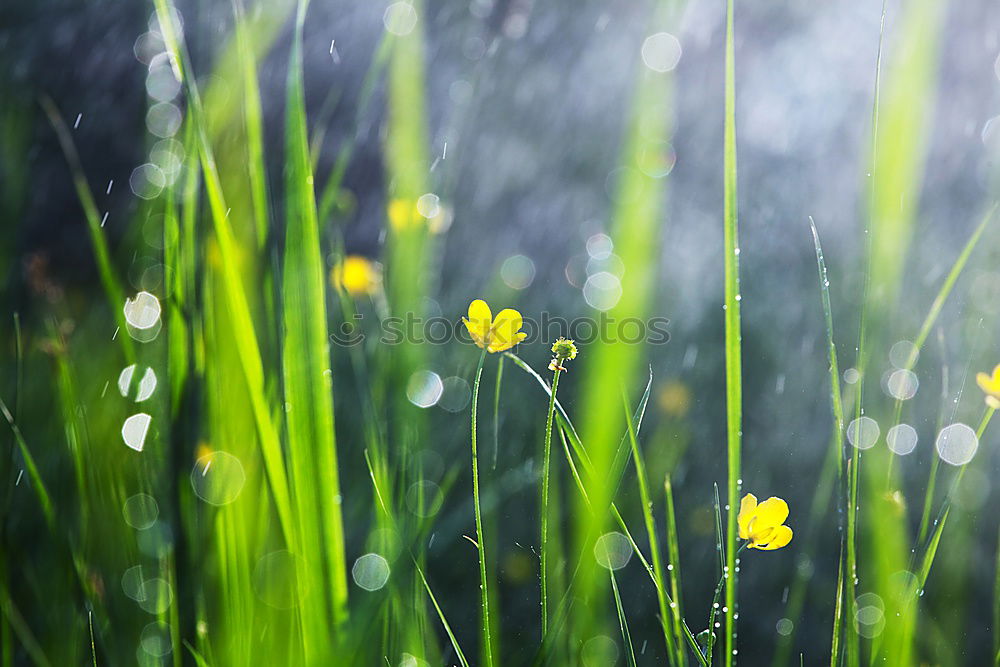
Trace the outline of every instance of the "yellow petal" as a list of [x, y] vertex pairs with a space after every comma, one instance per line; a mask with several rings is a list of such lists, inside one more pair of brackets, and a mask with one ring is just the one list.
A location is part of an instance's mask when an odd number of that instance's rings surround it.
[[978, 386], [986, 393], [995, 396], [1000, 394], [1000, 378], [998, 378], [995, 370], [992, 376], [985, 373], [978, 373], [976, 377]]
[[770, 536], [767, 543], [756, 547], [762, 550], [774, 550], [779, 549], [787, 545], [792, 540], [793, 532], [788, 526], [781, 525], [775, 528]]
[[755, 522], [752, 520], [749, 531], [750, 535], [750, 548], [759, 548], [760, 544], [765, 544], [770, 541], [775, 530], [775, 527], [762, 527], [759, 529], [755, 529]]
[[740, 510], [737, 518], [739, 529], [739, 537], [742, 539], [750, 539], [749, 526], [750, 522], [754, 517], [754, 513], [757, 506], [757, 500], [754, 495], [748, 493], [742, 498]]
[[463, 320], [470, 334], [475, 342], [479, 347], [484, 348], [488, 345], [490, 337], [490, 331], [492, 323], [492, 314], [488, 305], [485, 301], [477, 299], [471, 302], [468, 311], [468, 319]]
[[752, 528], [754, 532], [762, 531], [766, 528], [771, 528], [779, 526], [787, 519], [789, 512], [787, 504], [784, 500], [776, 497], [771, 497], [758, 505], [754, 514], [755, 522]]
[[523, 340], [527, 334], [519, 333], [523, 322], [520, 312], [513, 309], [504, 309], [497, 314], [492, 326], [489, 347], [489, 352], [499, 352], [510, 348]]

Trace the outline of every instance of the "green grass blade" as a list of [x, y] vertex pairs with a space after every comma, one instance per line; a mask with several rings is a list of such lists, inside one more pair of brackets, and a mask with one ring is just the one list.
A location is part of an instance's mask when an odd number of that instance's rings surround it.
[[[286, 233], [282, 280], [283, 344], [283, 371], [291, 483], [298, 522], [299, 548], [305, 564], [314, 603], [306, 606], [302, 621], [309, 663], [321, 658], [317, 648], [326, 644], [331, 620], [335, 634], [342, 627], [347, 615], [347, 584], [345, 547], [331, 385], [326, 372], [330, 364], [324, 271], [308, 142], [302, 68], [302, 32], [308, 1], [299, 4], [288, 73], [286, 113]], [[326, 601], [314, 593], [325, 590]]]
[[638, 444], [629, 409], [628, 403], [626, 398], [624, 407], [628, 430], [628, 435], [639, 489], [642, 512], [648, 538], [653, 574], [656, 580], [657, 599], [667, 655], [672, 664], [677, 660], [678, 649], [674, 640], [673, 616], [670, 611], [667, 594], [667, 585], [665, 579], [655, 521], [653, 514], [653, 503], [649, 491], [645, 462]]
[[670, 605], [675, 635], [675, 645], [677, 649], [678, 664], [682, 666], [686, 665], [686, 654], [683, 650], [684, 634], [682, 629], [683, 605], [680, 582], [681, 572], [681, 566], [678, 535], [671, 479], [668, 474], [664, 482], [666, 503], [668, 567], [672, 599]]
[[727, 501], [729, 508], [726, 525], [726, 570], [729, 574], [725, 588], [725, 649], [724, 664], [728, 667], [733, 664], [733, 656], [736, 649], [737, 578], [736, 567], [737, 537], [737, 515], [739, 504], [739, 481], [741, 477], [742, 401], [742, 344], [741, 332], [737, 185], [735, 100], [734, 0], [727, 0], [724, 147], [724, 202], [725, 340], [727, 431]]
[[44, 516], [50, 530], [55, 531], [55, 516], [51, 497], [41, 477], [34, 459], [22, 434], [6, 404], [0, 398], [0, 410], [10, 427], [21, 452], [29, 478], [37, 496]]

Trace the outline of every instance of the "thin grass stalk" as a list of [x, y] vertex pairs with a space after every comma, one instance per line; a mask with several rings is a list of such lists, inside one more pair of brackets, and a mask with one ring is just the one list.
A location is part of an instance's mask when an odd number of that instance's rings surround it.
[[667, 600], [667, 592], [655, 521], [652, 509], [653, 505], [648, 486], [648, 482], [644, 460], [640, 450], [626, 400], [624, 406], [629, 438], [639, 491], [642, 510], [649, 544], [653, 573], [657, 583], [656, 590], [662, 630], [664, 635], [665, 647], [671, 664], [677, 660], [677, 647], [674, 641], [673, 617], [670, 613], [670, 605]]
[[686, 654], [683, 650], [684, 640], [684, 635], [682, 627], [683, 620], [683, 607], [680, 580], [681, 564], [679, 552], [679, 544], [671, 480], [669, 475], [665, 478], [664, 485], [666, 504], [667, 537], [668, 559], [668, 568], [671, 590], [670, 610], [673, 618], [673, 625], [678, 664], [683, 667], [687, 664]]
[[724, 572], [729, 574], [725, 592], [725, 649], [724, 664], [729, 667], [733, 664], [736, 650], [737, 579], [736, 572], [737, 544], [737, 516], [739, 504], [739, 486], [741, 474], [742, 398], [741, 336], [737, 185], [735, 100], [734, 0], [728, 0], [726, 20], [724, 153], [724, 255], [725, 277], [725, 347], [727, 426], [727, 462], [728, 474], [727, 495], [728, 509], [725, 546], [726, 560]]
[[477, 421], [478, 399], [482, 372], [487, 352], [485, 347], [480, 356], [475, 376], [472, 401], [471, 420], [471, 446], [474, 506], [477, 535], [477, 545], [479, 561], [481, 593], [481, 642], [485, 665], [491, 667], [494, 663], [490, 619], [485, 537], [483, 533], [481, 508], [477, 440]]
[[610, 557], [606, 552], [605, 556], [608, 563], [608, 569], [620, 627], [627, 663], [631, 667], [636, 667], [636, 661], [631, 636], [622, 602], [617, 580], [610, 562]]
[[[541, 634], [544, 639], [548, 629], [548, 551], [547, 547], [549, 512], [549, 488], [552, 430], [554, 411], [560, 373], [560, 368], [555, 368], [546, 421], [543, 456], [543, 464], [541, 498], [540, 572], [541, 592]], [[495, 407], [499, 391], [499, 387], [495, 395]], [[500, 376], [498, 371], [498, 385]]]

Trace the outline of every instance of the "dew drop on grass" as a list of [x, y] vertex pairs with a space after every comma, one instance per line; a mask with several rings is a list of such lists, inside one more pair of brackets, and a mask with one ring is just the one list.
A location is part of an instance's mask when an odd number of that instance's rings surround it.
[[869, 449], [875, 445], [878, 440], [880, 433], [880, 429], [878, 423], [873, 419], [867, 416], [863, 416], [851, 421], [847, 428], [847, 437], [849, 442], [855, 447], [862, 450]]
[[145, 530], [152, 526], [158, 517], [159, 511], [157, 502], [153, 497], [146, 494], [140, 493], [128, 498], [125, 502], [123, 508], [123, 512], [126, 523], [137, 530]]
[[207, 503], [218, 506], [226, 505], [234, 501], [239, 495], [246, 481], [246, 476], [241, 462], [237, 457], [224, 451], [213, 451], [198, 459], [193, 468], [190, 478], [193, 489], [196, 495]]
[[955, 466], [963, 465], [971, 461], [977, 451], [979, 442], [974, 430], [966, 424], [956, 423], [943, 428], [938, 435], [935, 445], [938, 454], [943, 461]]
[[356, 585], [367, 591], [375, 591], [384, 587], [390, 577], [390, 567], [387, 560], [381, 555], [374, 553], [368, 553], [358, 558], [352, 568], [352, 577]]
[[613, 531], [605, 534], [598, 538], [594, 547], [594, 555], [599, 565], [612, 570], [618, 570], [626, 566], [633, 554], [633, 549], [627, 537], [621, 533]]
[[265, 555], [258, 560], [253, 573], [253, 588], [258, 597], [266, 604], [276, 609], [290, 609], [296, 606], [298, 601], [298, 590], [297, 573], [295, 556], [287, 550], [278, 550]]
[[127, 418], [122, 427], [121, 432], [123, 440], [128, 447], [139, 452], [143, 450], [146, 438], [152, 418], [151, 415], [144, 413], [138, 413]]

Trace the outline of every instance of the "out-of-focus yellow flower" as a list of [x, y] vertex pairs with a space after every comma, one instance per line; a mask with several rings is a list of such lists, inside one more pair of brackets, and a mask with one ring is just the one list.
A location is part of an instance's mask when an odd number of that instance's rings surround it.
[[334, 287], [343, 289], [351, 295], [356, 296], [375, 293], [381, 284], [381, 267], [378, 263], [361, 256], [351, 255], [346, 257], [331, 269], [330, 280]]
[[200, 442], [196, 449], [194, 457], [197, 465], [202, 466], [201, 461], [215, 452], [213, 449], [207, 442]]
[[527, 335], [520, 331], [523, 322], [521, 314], [516, 310], [508, 308], [500, 311], [494, 320], [491, 310], [485, 301], [477, 299], [471, 302], [468, 311], [468, 317], [463, 320], [475, 344], [491, 353], [499, 352], [509, 349], [523, 340]]
[[786, 546], [791, 540], [793, 536], [792, 530], [787, 526], [783, 525], [789, 514], [789, 510], [786, 502], [780, 498], [772, 497], [759, 504], [754, 494], [748, 494], [743, 497], [737, 519], [739, 531], [739, 537], [749, 542], [748, 547], [764, 550], [774, 550]]
[[658, 397], [658, 404], [662, 411], [673, 417], [683, 417], [689, 412], [691, 401], [691, 392], [685, 384], [678, 380], [673, 380], [664, 385], [660, 391]]
[[389, 202], [387, 209], [387, 216], [391, 226], [397, 230], [408, 229], [426, 223], [426, 219], [421, 214], [414, 200], [406, 199], [394, 199]]
[[982, 390], [986, 394], [985, 401], [990, 407], [996, 409], [1000, 409], [1000, 363], [993, 370], [992, 375], [981, 372], [977, 374], [977, 383]]

